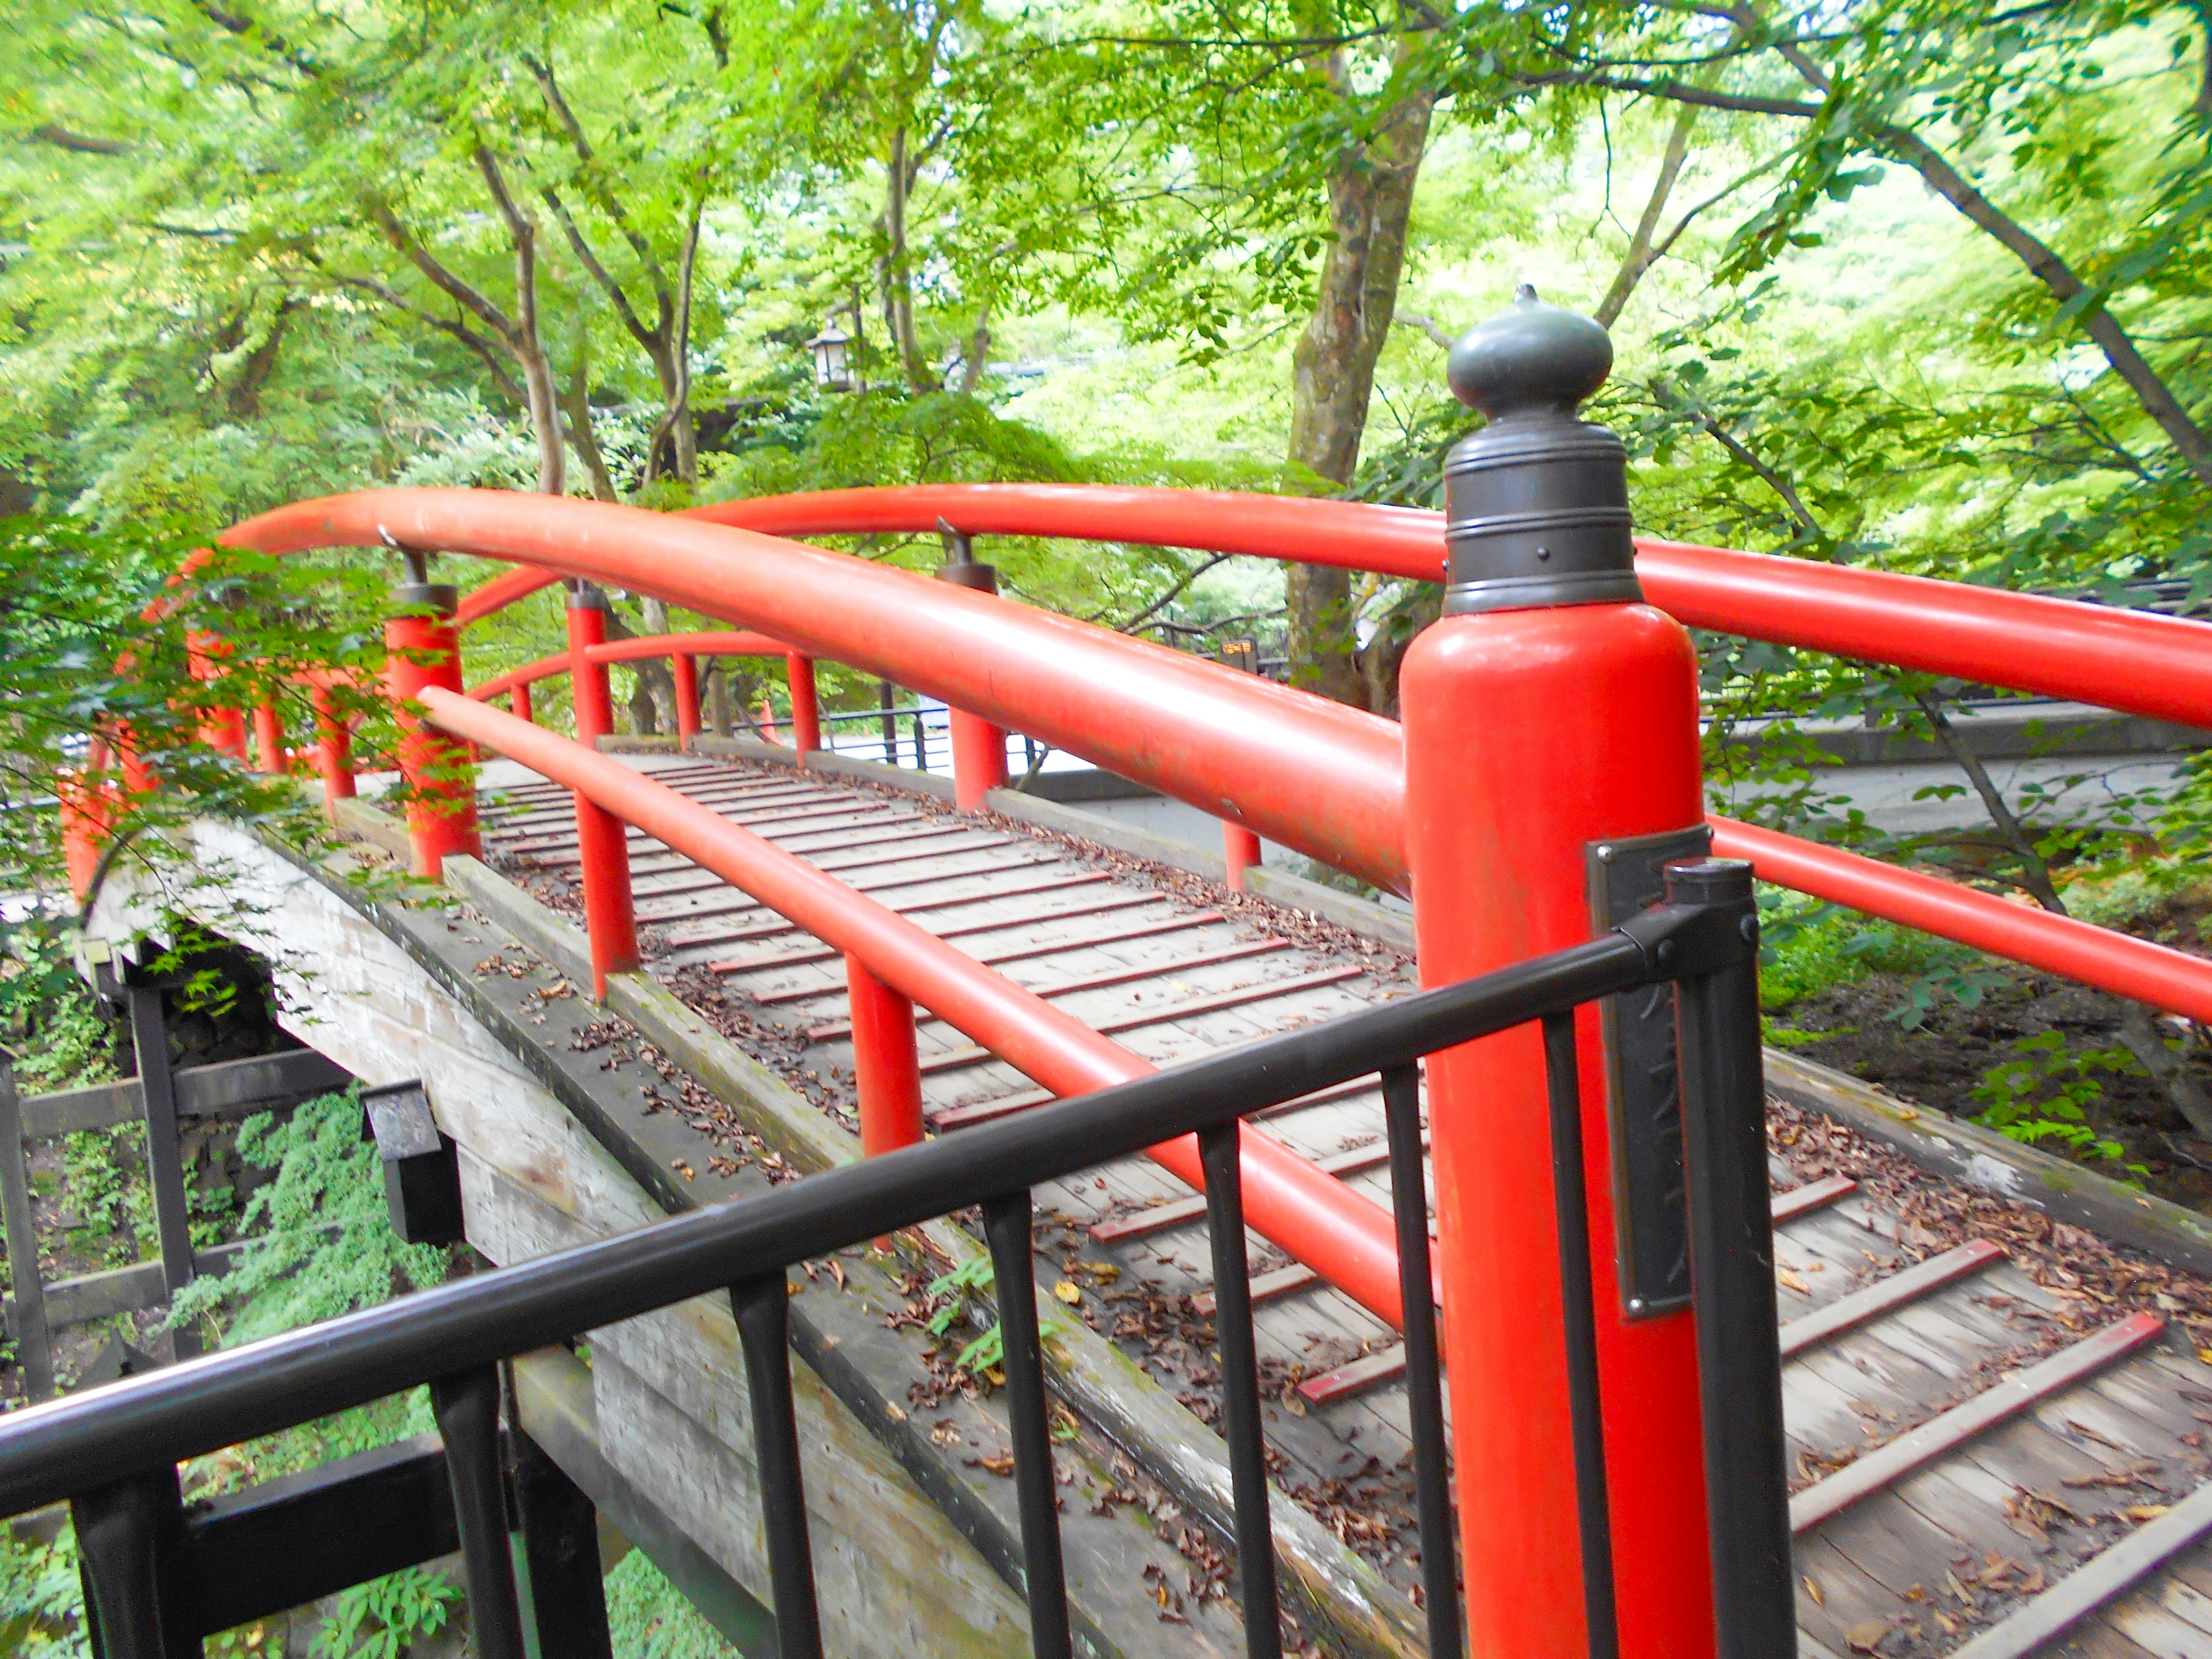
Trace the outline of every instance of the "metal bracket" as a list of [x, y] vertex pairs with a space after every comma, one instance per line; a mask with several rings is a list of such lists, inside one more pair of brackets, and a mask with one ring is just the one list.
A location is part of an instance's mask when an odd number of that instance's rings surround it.
[[362, 1098], [383, 1168], [389, 1215], [394, 1231], [407, 1243], [448, 1244], [460, 1242], [465, 1237], [456, 1144], [438, 1129], [422, 1083], [418, 1079], [364, 1091]]
[[[1659, 983], [1606, 999], [1600, 1009], [1607, 1066], [1617, 1256], [1623, 1305], [1630, 1318], [1649, 1318], [1687, 1309], [1692, 1302], [1674, 985]], [[1665, 897], [1665, 866], [1708, 855], [1711, 831], [1701, 824], [1680, 830], [1589, 843], [1585, 851], [1594, 933], [1618, 927]]]

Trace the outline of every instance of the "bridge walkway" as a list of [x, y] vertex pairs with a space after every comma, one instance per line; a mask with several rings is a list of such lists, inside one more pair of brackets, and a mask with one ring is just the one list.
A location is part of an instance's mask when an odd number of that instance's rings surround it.
[[[2039, 1652], [2212, 1656], [2211, 1368], [2197, 1349], [2212, 1338], [2212, 1295], [2200, 1279], [2121, 1252], [2038, 1211], [1943, 1181], [1828, 1120], [1778, 1103], [1770, 1120], [1801, 1624], [1808, 1653], [1946, 1654], [1972, 1642], [1974, 1659]], [[1411, 988], [1411, 963], [1378, 939], [1191, 875], [1008, 818], [960, 814], [935, 796], [842, 776], [695, 755], [630, 754], [628, 762], [847, 880], [1160, 1065], [1322, 1019]], [[1411, 1593], [1418, 1556], [1405, 1407], [1389, 1329], [1255, 1237], [1251, 1242], [1268, 1435], [1280, 1487]], [[647, 969], [834, 1120], [857, 1123], [841, 957], [658, 842], [632, 831], [633, 876]], [[1068, 1311], [1115, 1342], [1204, 1423], [1217, 1416], [1202, 1206], [1175, 1176], [1133, 1160], [1037, 1190], [1039, 1249], [1060, 1265]], [[486, 859], [556, 910], [579, 911], [573, 817], [564, 789], [520, 777], [484, 793]], [[1268, 1113], [1260, 1129], [1387, 1204], [1381, 1103], [1374, 1088], [1346, 1087]], [[1047, 1093], [937, 1021], [919, 1027], [927, 1119], [940, 1134], [1041, 1102]], [[945, 1374], [968, 1334], [954, 1332], [938, 1351]]]

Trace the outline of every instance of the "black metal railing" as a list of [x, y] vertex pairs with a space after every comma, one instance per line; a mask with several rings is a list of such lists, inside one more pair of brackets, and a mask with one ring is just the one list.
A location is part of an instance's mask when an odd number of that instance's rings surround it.
[[[1243, 1116], [1377, 1072], [1386, 1098], [1430, 1651], [1456, 1656], [1463, 1649], [1431, 1285], [1416, 1065], [1428, 1053], [1534, 1021], [1545, 1027], [1549, 1066], [1591, 1653], [1616, 1652], [1572, 1029], [1577, 1006], [1638, 988], [1674, 982], [1722, 1655], [1795, 1651], [1755, 982], [1756, 922], [1747, 865], [1706, 860], [1669, 867], [1669, 900], [1583, 945], [672, 1219], [0, 1419], [0, 1515], [71, 1502], [96, 1644], [105, 1659], [162, 1659], [199, 1651], [205, 1595], [187, 1568], [214, 1569], [204, 1535], [182, 1523], [177, 1463], [428, 1382], [441, 1436], [452, 1524], [465, 1560], [477, 1652], [486, 1659], [520, 1659], [523, 1651], [496, 1410], [498, 1362], [704, 1293], [726, 1291], [733, 1300], [752, 1408], [779, 1650], [787, 1659], [822, 1651], [788, 1355], [787, 1269], [898, 1229], [979, 1206], [996, 1275], [1026, 1589], [1036, 1655], [1070, 1654], [1031, 1247], [1030, 1188], [1188, 1134], [1200, 1139], [1212, 1240], [1225, 1431], [1248, 1653], [1279, 1654], [1275, 1577], [1237, 1152]], [[318, 1500], [343, 1516], [344, 1482]], [[326, 1547], [302, 1526], [293, 1547]], [[574, 1570], [596, 1574], [588, 1550]]]

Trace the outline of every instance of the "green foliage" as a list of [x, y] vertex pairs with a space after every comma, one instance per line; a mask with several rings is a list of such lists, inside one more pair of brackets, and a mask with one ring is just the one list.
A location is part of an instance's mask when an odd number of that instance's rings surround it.
[[1942, 974], [1970, 971], [1973, 954], [1948, 942], [1763, 884], [1759, 890], [1761, 923], [1760, 994], [1763, 1007], [1783, 1010], [1833, 986], [1855, 983], [1877, 973], [1911, 976], [1914, 982], [1934, 981]]
[[325, 1659], [400, 1659], [413, 1642], [434, 1636], [443, 1628], [463, 1598], [461, 1588], [430, 1569], [412, 1566], [339, 1593], [311, 1645], [311, 1652]]
[[[990, 1256], [980, 1254], [929, 1283], [927, 1292], [931, 1297], [947, 1297], [946, 1304], [933, 1313], [927, 1327], [932, 1334], [942, 1336], [971, 1318], [970, 1297], [991, 1292], [994, 1286], [994, 1270]], [[988, 1377], [1003, 1367], [1005, 1354], [1002, 1325], [994, 1319], [955, 1357], [954, 1367], [975, 1377]], [[1041, 1340], [1048, 1340], [1073, 1328], [1065, 1320], [1042, 1311], [1037, 1320]]]
[[104, 1080], [113, 1074], [114, 1033], [82, 977], [75, 970], [67, 926], [52, 908], [33, 907], [15, 921], [0, 915], [0, 1045], [10, 1056], [20, 1091], [35, 1094]]
[[22, 1656], [24, 1659], [89, 1659], [90, 1643], [82, 1620], [82, 1596], [73, 1527], [65, 1522], [52, 1543], [18, 1538], [9, 1528], [0, 1527], [0, 1652]]
[[2070, 1152], [2118, 1161], [2125, 1155], [2121, 1143], [2100, 1138], [2087, 1122], [2087, 1109], [2104, 1098], [2100, 1075], [2142, 1075], [2142, 1066], [2123, 1048], [2075, 1050], [2063, 1033], [2053, 1029], [2015, 1039], [2009, 1057], [1985, 1073], [1972, 1096], [1984, 1108], [1976, 1121], [2027, 1144], [2056, 1141]]
[[732, 1659], [736, 1651], [641, 1550], [633, 1549], [605, 1575], [605, 1584], [611, 1648], [617, 1659]]
[[[315, 837], [314, 819], [289, 784], [251, 771], [198, 739], [204, 720], [232, 719], [264, 702], [280, 709], [290, 730], [312, 729], [313, 713], [298, 677], [314, 669], [368, 674], [381, 665], [384, 599], [370, 573], [226, 550], [201, 551], [185, 526], [149, 520], [102, 532], [82, 520], [36, 515], [0, 521], [0, 620], [9, 647], [0, 656], [0, 697], [10, 712], [9, 743], [0, 755], [0, 802], [16, 809], [0, 812], [0, 869], [12, 880], [58, 888], [62, 825], [54, 799], [104, 821], [108, 854], [149, 866], [161, 859], [161, 833], [198, 815], [268, 824], [298, 840]], [[391, 730], [380, 699], [350, 688], [335, 694], [339, 706], [369, 720], [363, 747], [374, 749]], [[143, 775], [129, 769], [125, 746]]]
[[374, 1144], [362, 1135], [362, 1108], [351, 1093], [327, 1096], [303, 1103], [284, 1119], [264, 1112], [244, 1120], [239, 1136], [240, 1155], [251, 1165], [275, 1170], [275, 1179], [252, 1193], [240, 1225], [253, 1239], [224, 1278], [197, 1281], [173, 1303], [173, 1324], [205, 1316], [228, 1303], [240, 1308], [227, 1326], [227, 1341], [243, 1342], [381, 1303], [399, 1293], [443, 1281], [450, 1255], [443, 1247], [405, 1244], [391, 1230]]

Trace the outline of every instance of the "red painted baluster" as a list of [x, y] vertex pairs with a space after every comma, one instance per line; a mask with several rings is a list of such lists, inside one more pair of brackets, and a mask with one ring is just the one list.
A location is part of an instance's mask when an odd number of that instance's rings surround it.
[[774, 744], [781, 744], [781, 739], [775, 722], [772, 706], [767, 696], [763, 694], [758, 706], [758, 719], [761, 730], [766, 741]]
[[[1413, 642], [1401, 676], [1409, 853], [1422, 984], [1445, 985], [1589, 939], [1594, 933], [1586, 861], [1592, 843], [1694, 827], [1702, 822], [1696, 658], [1684, 628], [1641, 599], [1633, 574], [1622, 446], [1570, 412], [1605, 379], [1612, 351], [1598, 325], [1542, 306], [1527, 290], [1511, 313], [1463, 338], [1450, 357], [1454, 391], [1492, 417], [1447, 463], [1455, 540], [1443, 617]], [[1613, 1151], [1597, 1008], [1577, 1018], [1594, 1319], [1618, 1631], [1588, 1634], [1541, 1032], [1533, 1024], [1431, 1056], [1427, 1063], [1449, 1384], [1471, 1651], [1480, 1654], [1637, 1654], [1694, 1659], [1714, 1653], [1715, 1630], [1693, 1324], [1686, 1310], [1632, 1319], [1625, 1307], [1615, 1227]]]
[[319, 687], [311, 691], [318, 736], [316, 753], [317, 768], [321, 778], [326, 812], [333, 801], [355, 797], [356, 790], [351, 753], [351, 734], [349, 722], [339, 714], [334, 697], [327, 689]]
[[[1005, 787], [1008, 781], [1006, 730], [982, 717], [954, 708], [949, 713], [957, 805], [963, 811], [980, 807], [988, 791]], [[939, 521], [939, 532], [946, 537], [951, 555], [937, 573], [938, 579], [986, 594], [997, 593], [996, 567], [974, 562], [969, 538]]]
[[1234, 891], [1245, 891], [1244, 871], [1261, 863], [1261, 843], [1256, 833], [1240, 824], [1224, 819], [1222, 826], [1227, 885]]
[[[207, 704], [202, 709], [198, 732], [201, 740], [221, 753], [243, 762], [246, 757], [245, 726], [240, 710]], [[231, 654], [229, 642], [206, 630], [192, 629], [185, 636], [188, 675], [194, 680], [210, 684], [224, 677], [222, 659]]]
[[864, 1156], [872, 1156], [919, 1142], [924, 1134], [922, 1101], [912, 1002], [876, 977], [857, 956], [848, 953], [845, 959]]
[[289, 758], [285, 751], [285, 735], [281, 714], [274, 704], [264, 702], [253, 709], [253, 729], [258, 769], [265, 774], [282, 775], [290, 770]]
[[409, 796], [405, 808], [416, 875], [439, 879], [446, 855], [480, 854], [472, 753], [468, 744], [424, 726], [410, 705], [420, 690], [431, 685], [459, 693], [463, 689], [455, 615], [459, 591], [450, 585], [410, 582], [392, 589], [392, 602], [416, 613], [391, 617], [386, 624], [386, 682], [399, 731], [398, 764]]
[[695, 658], [686, 653], [678, 653], [672, 659], [675, 692], [676, 714], [680, 747], [688, 748], [701, 729], [699, 688]]
[[796, 652], [786, 653], [793, 746], [803, 755], [823, 749], [823, 745], [813, 659]]
[[[574, 797], [582, 884], [592, 960], [594, 999], [604, 1001], [608, 975], [636, 969], [640, 957], [624, 822], [577, 793]], [[581, 584], [570, 593], [567, 612], [576, 740], [589, 747], [614, 729], [606, 665], [588, 660], [587, 647], [605, 642], [608, 600], [598, 588]]]
[[526, 720], [534, 720], [529, 687], [526, 683], [514, 685], [510, 696], [511, 712], [518, 718]]

